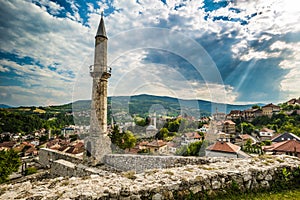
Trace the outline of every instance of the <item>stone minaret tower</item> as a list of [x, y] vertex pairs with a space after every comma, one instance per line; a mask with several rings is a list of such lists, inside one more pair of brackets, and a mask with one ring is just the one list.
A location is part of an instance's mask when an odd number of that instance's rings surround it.
[[95, 38], [94, 65], [90, 67], [90, 74], [93, 79], [92, 92], [91, 110], [90, 127], [89, 136], [85, 138], [85, 144], [86, 150], [85, 160], [94, 165], [104, 162], [103, 157], [104, 159], [105, 154], [111, 153], [110, 143], [110, 139], [107, 134], [107, 82], [111, 75], [107, 68], [107, 38], [102, 13], [100, 22]]

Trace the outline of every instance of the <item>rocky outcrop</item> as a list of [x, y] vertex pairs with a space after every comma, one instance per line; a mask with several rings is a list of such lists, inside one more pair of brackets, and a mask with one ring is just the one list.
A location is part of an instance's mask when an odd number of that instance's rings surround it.
[[117, 173], [98, 169], [97, 174], [93, 174], [83, 177], [60, 177], [52, 179], [36, 180], [32, 180], [14, 184], [4, 184], [0, 186], [0, 199], [102, 199], [182, 199], [188, 197], [194, 197], [197, 199], [205, 194], [212, 195], [219, 193], [225, 193], [230, 190], [242, 191], [269, 188], [279, 184], [291, 184], [299, 179], [300, 161], [298, 158], [286, 156], [263, 156], [261, 157], [246, 159], [229, 159], [223, 160], [220, 158], [218, 162], [196, 165], [192, 165], [188, 164], [184, 166], [165, 169], [153, 169], [137, 174], [132, 171]]

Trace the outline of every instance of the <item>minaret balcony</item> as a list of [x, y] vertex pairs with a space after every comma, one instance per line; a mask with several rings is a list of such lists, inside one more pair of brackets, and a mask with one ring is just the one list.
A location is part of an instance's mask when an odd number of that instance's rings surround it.
[[109, 68], [106, 70], [108, 71], [103, 72], [99, 71], [95, 71], [94, 68], [94, 66], [92, 65], [89, 66], [90, 72], [90, 76], [94, 78], [100, 78], [107, 79], [111, 77], [111, 70], [113, 69]]

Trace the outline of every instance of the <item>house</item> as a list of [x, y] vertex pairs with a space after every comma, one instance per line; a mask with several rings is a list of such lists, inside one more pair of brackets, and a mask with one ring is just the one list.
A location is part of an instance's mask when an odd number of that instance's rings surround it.
[[299, 105], [300, 103], [300, 98], [297, 99], [295, 98], [292, 99], [287, 102], [288, 105]]
[[148, 143], [147, 141], [143, 141], [135, 145], [135, 147], [129, 149], [125, 149], [125, 153], [132, 154], [144, 153], [148, 153], [147, 149], [148, 149], [147, 145]]
[[271, 140], [273, 136], [275, 131], [267, 128], [262, 128], [259, 132], [259, 133], [258, 135], [261, 141], [270, 140]]
[[262, 115], [271, 117], [272, 115], [277, 113], [280, 112], [280, 107], [271, 103], [269, 104], [268, 104], [262, 107]]
[[221, 112], [219, 112], [221, 113], [217, 112], [213, 114], [213, 119], [218, 121], [219, 120], [224, 120], [226, 118], [226, 114]]
[[209, 125], [207, 124], [202, 124], [204, 125], [200, 128], [195, 131], [197, 131], [205, 133], [209, 130]]
[[181, 146], [177, 143], [171, 141], [167, 143], [168, 151], [169, 154], [173, 154], [174, 155], [179, 147]]
[[40, 143], [39, 140], [34, 140], [29, 143], [35, 146], [39, 146]]
[[149, 150], [150, 153], [155, 154], [167, 154], [168, 152], [168, 147], [166, 142], [162, 140], [155, 140], [151, 142], [146, 145]]
[[275, 142], [280, 142], [288, 140], [296, 140], [300, 142], [300, 137], [296, 136], [295, 134], [286, 132], [286, 133], [281, 134], [275, 137], [270, 141]]
[[255, 118], [254, 113], [254, 109], [246, 109], [248, 110], [244, 110], [242, 113], [243, 118], [248, 121], [251, 121]]
[[65, 137], [69, 137], [71, 135], [75, 134], [75, 129], [72, 127], [66, 127], [61, 129], [61, 134]]
[[156, 133], [157, 135], [158, 129], [153, 125], [149, 125], [146, 129], [146, 136], [150, 137], [155, 135]]
[[201, 136], [196, 132], [190, 132], [186, 133], [182, 136], [184, 141], [181, 142], [181, 145], [187, 145], [194, 142], [202, 140], [202, 136]]
[[219, 132], [217, 133], [218, 135], [218, 139], [216, 140], [223, 142], [230, 142], [230, 134], [228, 134], [223, 132]]
[[30, 156], [37, 156], [38, 154], [38, 150], [33, 146], [31, 146], [23, 152], [25, 157]]
[[220, 157], [239, 158], [246, 158], [250, 157], [250, 156], [242, 151], [241, 152], [241, 147], [240, 147], [229, 142], [225, 142], [217, 141], [217, 142], [210, 146], [206, 148], [205, 153], [206, 156], [211, 157]]
[[15, 141], [6, 141], [2, 143], [0, 143], [0, 151], [3, 150], [9, 150], [15, 147], [16, 143]]
[[18, 145], [15, 148], [14, 146], [14, 151], [18, 152], [23, 158], [23, 156], [25, 157], [30, 156], [34, 156], [38, 155], [38, 151], [33, 144], [32, 144], [28, 142], [22, 142], [22, 143]]
[[256, 108], [258, 109], [253, 109], [253, 114], [254, 118], [258, 117], [263, 116], [263, 112], [262, 109]]
[[83, 141], [79, 140], [74, 141], [72, 144], [68, 145], [68, 148], [65, 149], [64, 152], [66, 153], [78, 155], [82, 155], [85, 151], [84, 145]]
[[229, 120], [224, 120], [226, 121], [218, 121], [214, 124], [219, 132], [224, 132], [230, 134], [235, 134], [236, 130], [235, 123], [233, 121]]
[[52, 140], [46, 143], [46, 148], [55, 149], [53, 150], [58, 150], [60, 147], [69, 145], [69, 141], [67, 140], [55, 139], [53, 140]]
[[209, 123], [210, 119], [211, 118], [204, 116], [206, 117], [201, 117], [198, 121], [202, 123]]
[[231, 110], [230, 112], [226, 117], [226, 119], [235, 120], [236, 119], [240, 119], [242, 116], [242, 111], [240, 110]]
[[258, 141], [256, 138], [250, 135], [246, 134], [243, 134], [239, 135], [236, 139], [236, 143], [238, 143], [242, 145], [245, 145], [248, 140], [252, 141], [251, 142], [251, 144], [256, 144]]
[[233, 121], [229, 120], [225, 120], [223, 124], [223, 128], [222, 131], [229, 134], [235, 134], [236, 130], [235, 124], [236, 125]]
[[299, 157], [300, 159], [300, 142], [296, 140], [287, 140], [281, 142], [275, 143], [269, 146], [263, 146], [262, 149], [264, 151], [267, 153], [271, 153], [275, 155], [279, 155], [284, 154]]

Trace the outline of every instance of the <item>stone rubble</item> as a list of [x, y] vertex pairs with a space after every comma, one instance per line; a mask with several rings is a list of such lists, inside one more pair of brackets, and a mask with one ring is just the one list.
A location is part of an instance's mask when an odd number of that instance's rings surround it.
[[220, 161], [208, 164], [198, 165], [188, 165], [179, 167], [164, 169], [153, 169], [137, 174], [132, 171], [124, 172], [111, 172], [99, 169], [98, 173], [83, 177], [59, 177], [50, 179], [32, 180], [19, 183], [9, 183], [0, 185], [0, 199], [22, 199], [26, 200], [39, 199], [43, 200], [54, 199], [151, 199], [175, 199], [191, 194], [199, 194], [205, 192], [208, 194], [219, 191], [225, 191], [237, 187], [241, 190], [252, 190], [264, 188], [268, 188], [274, 181], [282, 179], [282, 171], [285, 167], [288, 171], [299, 170], [300, 162], [299, 158], [287, 156], [263, 156], [259, 157], [246, 159], [234, 159], [223, 161], [220, 157]]

